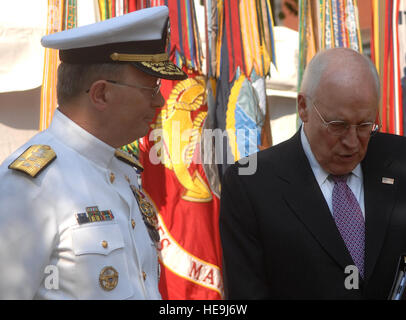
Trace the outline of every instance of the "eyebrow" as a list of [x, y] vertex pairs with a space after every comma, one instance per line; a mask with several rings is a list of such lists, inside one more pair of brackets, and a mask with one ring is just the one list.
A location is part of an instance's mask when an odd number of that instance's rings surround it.
[[[327, 118], [325, 120], [328, 122], [334, 121], [338, 121], [347, 123], [351, 124], [351, 122], [346, 120], [342, 120], [342, 117], [340, 120], [340, 116], [337, 116], [337, 118], [327, 117], [327, 115], [323, 115]], [[371, 120], [365, 120], [365, 119], [354, 124], [359, 124], [368, 123], [372, 122], [373, 123], [375, 122], [375, 118]], [[329, 119], [331, 120], [328, 120]]]

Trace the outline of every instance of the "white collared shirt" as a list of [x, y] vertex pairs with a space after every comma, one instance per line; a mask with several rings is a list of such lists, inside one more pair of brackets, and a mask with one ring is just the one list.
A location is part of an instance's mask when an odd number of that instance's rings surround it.
[[[115, 149], [90, 134], [56, 109], [50, 128], [38, 134], [8, 158], [0, 167], [0, 269], [3, 275], [0, 285], [0, 299], [161, 299], [158, 287], [158, 256], [152, 240], [149, 235], [130, 185], [138, 186], [137, 181], [138, 177], [134, 169], [114, 156]], [[33, 178], [21, 172], [8, 169], [8, 165], [23, 153], [25, 149], [34, 144], [50, 145], [57, 157], [45, 170]], [[111, 210], [115, 219], [80, 224], [74, 214], [86, 212], [86, 207], [97, 206], [100, 211]], [[118, 274], [118, 284], [110, 291], [100, 281], [106, 267], [112, 267]]]
[[[318, 183], [331, 212], [333, 215], [332, 202], [332, 193], [334, 186], [334, 181], [330, 178], [328, 173], [322, 168], [316, 159], [312, 151], [304, 130], [304, 128], [302, 125], [300, 135], [301, 133], [301, 140], [304, 151], [310, 164], [315, 177]], [[365, 219], [364, 191], [363, 180], [363, 176], [362, 169], [360, 164], [358, 164], [349, 176], [347, 182], [347, 184], [350, 188], [354, 194], [360, 206], [364, 219]]]

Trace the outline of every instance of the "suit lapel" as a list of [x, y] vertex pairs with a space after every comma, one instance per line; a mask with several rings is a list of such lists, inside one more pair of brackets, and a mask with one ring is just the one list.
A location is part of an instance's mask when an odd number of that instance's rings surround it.
[[[374, 147], [370, 144], [366, 158], [362, 163], [364, 182], [365, 223], [366, 225], [365, 265], [366, 280], [370, 277], [373, 272], [378, 256], [381, 251], [390, 217], [394, 207], [397, 187], [396, 177], [393, 173], [392, 163], [391, 159], [385, 159], [379, 154], [374, 154]], [[390, 178], [394, 179], [394, 184], [383, 183], [381, 178]]]
[[352, 260], [338, 230], [324, 197], [316, 180], [308, 160], [303, 150], [300, 138], [300, 130], [291, 140], [289, 147], [289, 152], [285, 152], [280, 162], [284, 168], [281, 172], [280, 177], [289, 182], [289, 186], [284, 193], [286, 201], [296, 215], [308, 229], [323, 248], [343, 269], [347, 266], [353, 264]]

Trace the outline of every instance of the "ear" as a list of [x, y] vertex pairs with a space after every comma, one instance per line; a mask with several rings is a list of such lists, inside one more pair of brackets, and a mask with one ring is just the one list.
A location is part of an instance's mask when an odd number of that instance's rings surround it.
[[99, 111], [103, 111], [107, 108], [108, 104], [109, 96], [108, 87], [105, 81], [104, 80], [100, 80], [93, 82], [92, 85], [91, 84], [88, 94], [93, 106]]
[[299, 116], [303, 123], [307, 122], [308, 120], [308, 110], [306, 102], [306, 99], [304, 94], [300, 92], [298, 95], [297, 100], [298, 112]]

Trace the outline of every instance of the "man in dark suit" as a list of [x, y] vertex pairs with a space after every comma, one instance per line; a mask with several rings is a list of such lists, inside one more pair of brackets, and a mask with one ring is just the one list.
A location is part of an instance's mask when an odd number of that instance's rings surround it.
[[406, 138], [377, 132], [379, 128], [374, 124], [378, 111], [380, 96], [379, 78], [375, 68], [369, 59], [350, 49], [337, 48], [326, 50], [316, 55], [306, 69], [298, 99], [298, 112], [303, 124], [297, 133], [289, 140], [256, 154], [249, 161], [257, 161], [257, 171], [252, 175], [241, 175], [242, 165], [237, 163], [229, 168], [223, 177], [222, 186], [220, 226], [224, 255], [226, 293], [229, 299], [388, 299], [400, 254], [406, 253]]

